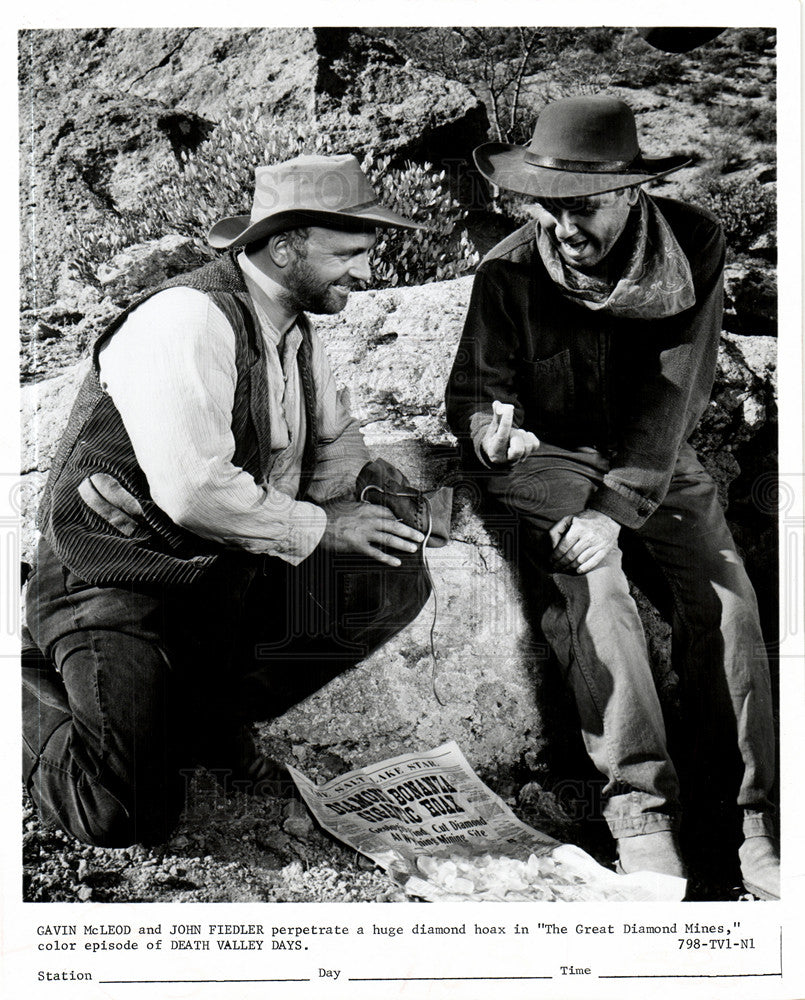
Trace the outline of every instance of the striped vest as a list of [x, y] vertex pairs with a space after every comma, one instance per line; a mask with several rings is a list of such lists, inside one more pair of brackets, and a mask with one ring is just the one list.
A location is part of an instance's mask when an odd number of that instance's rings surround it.
[[[225, 315], [234, 332], [237, 376], [231, 424], [235, 445], [233, 463], [253, 476], [257, 483], [266, 484], [272, 461], [266, 362], [259, 321], [233, 252], [191, 272], [174, 278], [140, 296], [101, 333], [93, 347], [91, 368], [81, 387], [53, 462], [39, 509], [39, 527], [61, 562], [80, 579], [98, 586], [138, 582], [184, 584], [198, 580], [226, 549], [176, 525], [154, 502], [118, 410], [99, 382], [99, 350], [121, 325], [131, 311], [156, 292], [181, 285], [205, 292]], [[303, 340], [297, 357], [305, 402], [307, 430], [298, 498], [304, 495], [312, 477], [316, 450], [316, 401], [311, 365], [310, 328], [304, 315], [299, 318]]]

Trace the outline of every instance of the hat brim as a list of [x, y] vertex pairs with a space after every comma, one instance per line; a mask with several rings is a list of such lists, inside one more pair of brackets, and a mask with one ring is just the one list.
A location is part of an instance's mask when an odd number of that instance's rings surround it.
[[646, 183], [665, 176], [689, 164], [690, 158], [683, 156], [655, 158], [641, 157], [626, 171], [618, 173], [584, 172], [533, 165], [525, 161], [527, 147], [491, 141], [478, 147], [473, 154], [477, 168], [490, 183], [507, 190], [534, 197], [559, 199], [588, 196]]
[[273, 234], [297, 227], [314, 226], [341, 228], [351, 227], [425, 229], [426, 227], [380, 205], [372, 205], [367, 208], [336, 212], [295, 210], [278, 213], [252, 223], [249, 215], [227, 217], [214, 224], [208, 235], [208, 241], [213, 248], [220, 249], [238, 247]]

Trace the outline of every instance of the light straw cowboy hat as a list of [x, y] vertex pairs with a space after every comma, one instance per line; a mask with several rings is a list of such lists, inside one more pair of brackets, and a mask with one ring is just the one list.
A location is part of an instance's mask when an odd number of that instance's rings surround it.
[[688, 164], [691, 160], [683, 155], [655, 158], [644, 157], [639, 148], [634, 116], [627, 104], [612, 97], [597, 95], [566, 98], [547, 105], [539, 115], [531, 142], [527, 147], [497, 142], [486, 143], [473, 151], [476, 165], [485, 178], [499, 187], [530, 196], [554, 199], [583, 197], [644, 183], [666, 175]]
[[316, 225], [340, 228], [355, 226], [421, 229], [425, 227], [381, 205], [358, 161], [353, 155], [300, 155], [286, 162], [256, 168], [254, 198], [251, 214], [228, 217], [217, 222], [210, 230], [207, 241], [214, 247], [220, 249], [239, 246], [278, 232], [299, 226]]

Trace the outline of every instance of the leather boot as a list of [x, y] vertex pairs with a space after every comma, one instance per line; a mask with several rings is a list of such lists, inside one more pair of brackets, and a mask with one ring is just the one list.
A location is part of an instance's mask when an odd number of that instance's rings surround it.
[[626, 874], [639, 871], [651, 871], [686, 879], [686, 872], [675, 834], [671, 831], [660, 831], [629, 837], [619, 838], [617, 842], [618, 856], [617, 868], [620, 872]]

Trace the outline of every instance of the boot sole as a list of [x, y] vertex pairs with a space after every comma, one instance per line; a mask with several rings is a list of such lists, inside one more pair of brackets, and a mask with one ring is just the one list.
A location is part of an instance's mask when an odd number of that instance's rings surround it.
[[780, 896], [774, 894], [761, 889], [746, 879], [742, 879], [742, 884], [747, 891], [759, 899], [765, 901], [780, 901]]

